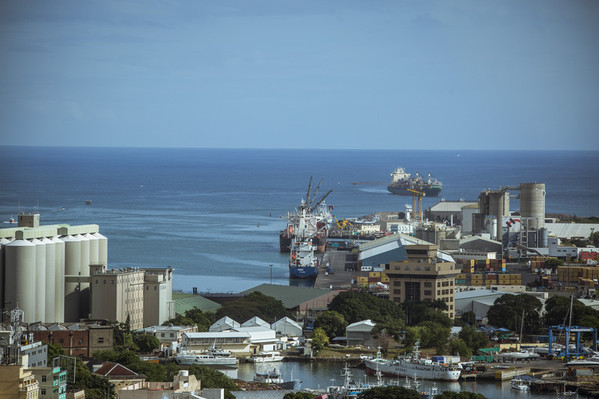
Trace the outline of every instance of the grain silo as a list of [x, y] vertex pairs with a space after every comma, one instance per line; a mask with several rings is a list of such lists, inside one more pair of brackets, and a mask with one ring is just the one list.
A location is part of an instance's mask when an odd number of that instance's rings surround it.
[[[99, 238], [94, 235], [94, 234], [87, 233], [83, 236], [88, 239], [90, 243], [90, 253], [89, 264], [98, 264], [99, 260]], [[87, 274], [88, 276], [89, 274], [89, 269], [88, 267]]]
[[43, 238], [41, 242], [45, 244], [46, 252], [45, 283], [45, 322], [56, 322], [55, 315], [55, 308], [54, 304], [56, 300], [56, 244], [51, 240], [47, 238]]
[[35, 312], [35, 296], [32, 294], [36, 292], [36, 245], [26, 240], [19, 239], [6, 244], [5, 249], [5, 275], [6, 279], [5, 292], [5, 308], [12, 309], [18, 307], [24, 311], [24, 322], [30, 323], [36, 321]]
[[46, 286], [46, 245], [40, 240], [35, 238], [30, 241], [36, 246], [35, 276], [35, 285], [36, 289], [32, 293], [35, 297], [35, 317], [36, 321], [45, 322]]
[[97, 264], [109, 265], [108, 264], [108, 247], [107, 238], [98, 232], [97, 232], [92, 235], [98, 239], [98, 260]]
[[64, 320], [68, 322], [75, 321], [79, 321], [79, 316], [80, 290], [79, 283], [75, 281], [69, 281], [69, 276], [76, 277], [80, 276], [81, 266], [81, 239], [76, 236], [68, 235], [68, 236], [60, 237], [65, 244], [65, 301]]
[[545, 183], [520, 183], [520, 217], [527, 220], [522, 220], [523, 226], [527, 225], [529, 230], [536, 230], [544, 228], [545, 214]]
[[0, 308], [2, 308], [4, 303], [4, 297], [6, 280], [5, 273], [5, 246], [11, 241], [4, 237], [0, 237]]
[[55, 321], [59, 323], [64, 322], [65, 285], [65, 243], [58, 236], [54, 236], [51, 241], [55, 243], [55, 300], [54, 304], [55, 314]]

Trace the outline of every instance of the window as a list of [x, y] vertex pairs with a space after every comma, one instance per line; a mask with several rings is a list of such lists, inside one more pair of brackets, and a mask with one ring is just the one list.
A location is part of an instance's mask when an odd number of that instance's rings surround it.
[[430, 290], [424, 290], [424, 295], [426, 296], [430, 296], [432, 295], [432, 291]]
[[41, 395], [46, 395], [46, 390], [47, 389], [43, 388], [41, 390]]
[[106, 284], [106, 279], [104, 279], [103, 282], [103, 284]]
[[62, 343], [60, 344], [64, 343], [64, 339], [62, 338], [60, 338], [59, 341], [59, 343]]
[[165, 333], [161, 333], [161, 337], [165, 337]]
[[149, 286], [146, 286], [146, 290], [149, 290]]
[[104, 338], [103, 337], [99, 337], [98, 339], [98, 343], [104, 343]]
[[44, 382], [46, 382], [47, 377], [45, 376], [47, 375], [42, 375], [41, 381]]
[[424, 282], [424, 287], [426, 288], [430, 288], [432, 287], [432, 283], [430, 282]]
[[79, 338], [78, 340], [78, 344], [83, 344], [83, 338]]

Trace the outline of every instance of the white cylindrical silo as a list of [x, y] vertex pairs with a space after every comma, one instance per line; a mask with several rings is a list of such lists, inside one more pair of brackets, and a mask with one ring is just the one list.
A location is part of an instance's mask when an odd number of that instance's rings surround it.
[[42, 242], [45, 244], [46, 251], [45, 296], [45, 322], [56, 322], [55, 317], [55, 308], [54, 304], [56, 300], [56, 246], [54, 242], [47, 238], [43, 238]]
[[[83, 236], [88, 239], [90, 243], [90, 256], [89, 260], [90, 264], [98, 264], [99, 260], [99, 238], [92, 234], [88, 233]], [[88, 273], [89, 275], [89, 271], [88, 269]]]
[[51, 241], [55, 243], [55, 300], [54, 304], [55, 312], [55, 320], [58, 324], [64, 322], [65, 285], [65, 244], [58, 236], [54, 236]]
[[105, 237], [101, 234], [97, 232], [92, 235], [98, 239], [98, 264], [108, 265], [108, 247], [107, 238]]
[[40, 240], [35, 238], [30, 241], [36, 246], [36, 257], [35, 276], [36, 284], [35, 282], [36, 289], [33, 293], [35, 296], [35, 315], [36, 321], [45, 322], [46, 292], [46, 244]]
[[523, 219], [528, 219], [527, 224], [530, 229], [539, 229], [545, 226], [545, 183], [520, 183], [520, 214]]
[[[6, 238], [1, 236], [0, 241], [0, 310], [4, 308], [4, 298], [6, 278], [5, 277], [5, 245], [11, 241]], [[4, 309], [7, 310], [9, 309]]]
[[90, 241], [86, 236], [79, 234], [75, 236], [81, 240], [81, 256], [80, 271], [80, 275], [85, 276], [89, 276], [90, 253]]
[[5, 276], [6, 278], [5, 307], [10, 310], [18, 307], [24, 311], [24, 322], [30, 323], [36, 321], [35, 314], [35, 297], [33, 294], [36, 290], [36, 281], [35, 277], [36, 269], [36, 246], [27, 240], [15, 240], [5, 245]]
[[[81, 239], [76, 236], [69, 235], [71, 236], [60, 237], [65, 244], [65, 276], [79, 276], [81, 269]], [[73, 282], [65, 282], [65, 295], [64, 318], [65, 322], [79, 321], [79, 310], [80, 294], [79, 283]]]

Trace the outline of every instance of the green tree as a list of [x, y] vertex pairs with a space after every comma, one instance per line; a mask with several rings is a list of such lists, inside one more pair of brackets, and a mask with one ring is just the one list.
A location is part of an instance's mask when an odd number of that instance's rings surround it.
[[48, 351], [47, 358], [48, 364], [51, 364], [52, 360], [60, 355], [64, 355], [64, 349], [59, 345], [58, 344], [46, 343], [48, 347]]
[[446, 327], [439, 323], [431, 321], [423, 321], [418, 326], [420, 329], [420, 337], [421, 347], [426, 348], [438, 348], [441, 353], [442, 349], [448, 342], [450, 334], [450, 328]]
[[325, 347], [329, 345], [329, 339], [325, 331], [321, 328], [315, 328], [313, 332], [312, 341], [312, 349], [315, 355], [316, 355]]
[[421, 399], [422, 397], [420, 393], [414, 390], [403, 387], [397, 386], [385, 386], [383, 387], [375, 387], [364, 391], [358, 395], [358, 399]]
[[541, 319], [540, 312], [543, 304], [535, 296], [528, 294], [513, 295], [511, 294], [505, 294], [498, 298], [495, 302], [489, 309], [487, 316], [489, 324], [498, 327], [503, 327], [519, 333], [522, 324], [524, 334], [538, 332], [541, 326]]
[[106, 379], [96, 375], [91, 374], [88, 368], [83, 363], [81, 359], [77, 356], [76, 361], [75, 383], [68, 382], [68, 388], [81, 389], [85, 390], [86, 398], [99, 399], [112, 399], [116, 398], [115, 386]]
[[434, 399], [488, 399], [484, 395], [472, 392], [464, 391], [460, 392], [446, 391], [439, 395], [436, 395]]
[[350, 291], [344, 291], [337, 295], [328, 306], [328, 310], [339, 312], [349, 324], [359, 321], [370, 319], [377, 323], [384, 320], [385, 317], [390, 316], [388, 317], [404, 320], [404, 314], [399, 306], [392, 302], [386, 299], [376, 297], [370, 294], [364, 292]]
[[550, 268], [554, 270], [556, 270], [558, 266], [562, 266], [564, 263], [564, 261], [560, 259], [556, 258], [550, 258], [545, 260], [544, 265], [545, 268]]
[[431, 307], [430, 304], [423, 302], [413, 302], [408, 301], [401, 303], [407, 318], [406, 324], [410, 326], [415, 326], [424, 321], [433, 321], [450, 328], [453, 324], [452, 320], [438, 308]]
[[305, 392], [298, 392], [294, 393], [286, 393], [283, 398], [284, 399], [314, 399], [316, 396], [312, 394]]
[[348, 324], [347, 322], [341, 314], [335, 311], [325, 311], [318, 316], [314, 323], [314, 328], [322, 328], [330, 339], [340, 336], [345, 335], [345, 329]]
[[[569, 323], [570, 299], [569, 297], [559, 296], [555, 296], [548, 299], [545, 304], [544, 323], [546, 327], [563, 324], [566, 325]], [[599, 311], [585, 305], [575, 298], [572, 303], [572, 325], [578, 325], [588, 327], [599, 327]]]
[[135, 334], [133, 338], [134, 343], [139, 349], [143, 353], [148, 353], [152, 352], [160, 347], [160, 341], [154, 335], [146, 334]]
[[464, 341], [468, 347], [474, 350], [487, 347], [490, 345], [490, 341], [488, 337], [485, 333], [478, 331], [473, 327], [469, 326], [464, 326], [458, 335], [460, 339]]
[[475, 326], [476, 324], [476, 315], [473, 311], [469, 311], [464, 313], [463, 313], [460, 319], [463, 323], [471, 326]]
[[248, 320], [255, 316], [269, 322], [275, 321], [285, 316], [292, 317], [291, 313], [286, 310], [281, 301], [269, 296], [267, 296], [258, 291], [254, 291], [243, 298], [239, 300], [227, 303], [217, 310], [215, 318], [219, 319], [225, 316], [229, 317], [240, 322]]
[[467, 345], [465, 341], [459, 338], [455, 338], [450, 340], [449, 345], [449, 351], [451, 355], [458, 355], [462, 357], [468, 357], [472, 356], [472, 349]]

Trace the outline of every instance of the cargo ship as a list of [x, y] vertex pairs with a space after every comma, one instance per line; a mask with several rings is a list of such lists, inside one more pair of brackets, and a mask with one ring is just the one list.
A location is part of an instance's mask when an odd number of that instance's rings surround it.
[[297, 231], [299, 225], [300, 213], [303, 220], [303, 237], [311, 236], [312, 244], [318, 252], [324, 252], [329, 231], [333, 221], [333, 217], [331, 213], [332, 206], [327, 206], [323, 200], [333, 191], [330, 190], [319, 200], [315, 202], [316, 196], [320, 187], [322, 179], [311, 198], [311, 186], [312, 178], [310, 178], [310, 182], [306, 199], [302, 200], [296, 211], [287, 213], [287, 226], [280, 232], [279, 239], [280, 252], [289, 252], [292, 245], [292, 241]]
[[459, 364], [447, 363], [434, 358], [432, 359], [420, 358], [419, 346], [419, 342], [416, 342], [412, 354], [408, 356], [402, 356], [392, 360], [387, 360], [380, 357], [380, 351], [375, 359], [365, 359], [366, 373], [373, 374], [380, 371], [383, 375], [392, 376], [415, 377], [430, 380], [453, 381], [458, 381], [462, 370]]
[[392, 179], [390, 184], [387, 186], [387, 190], [391, 193], [397, 195], [413, 195], [413, 191], [408, 191], [413, 190], [423, 192], [426, 196], [435, 197], [439, 195], [443, 188], [443, 184], [435, 178], [431, 178], [430, 172], [427, 179], [417, 173], [414, 177], [409, 173], [406, 172], [404, 168], [398, 167], [391, 175]]
[[307, 279], [316, 278], [318, 271], [318, 260], [315, 254], [317, 244], [323, 246], [322, 252], [326, 243], [326, 239], [330, 222], [325, 222], [326, 218], [323, 216], [327, 209], [324, 200], [332, 191], [331, 190], [315, 203], [315, 199], [321, 184], [322, 180], [317, 187], [313, 196], [311, 196], [312, 178], [311, 176], [306, 199], [301, 201], [294, 214], [289, 216], [289, 222], [287, 230], [291, 238], [291, 242], [289, 246], [289, 264], [290, 278], [296, 278]]

